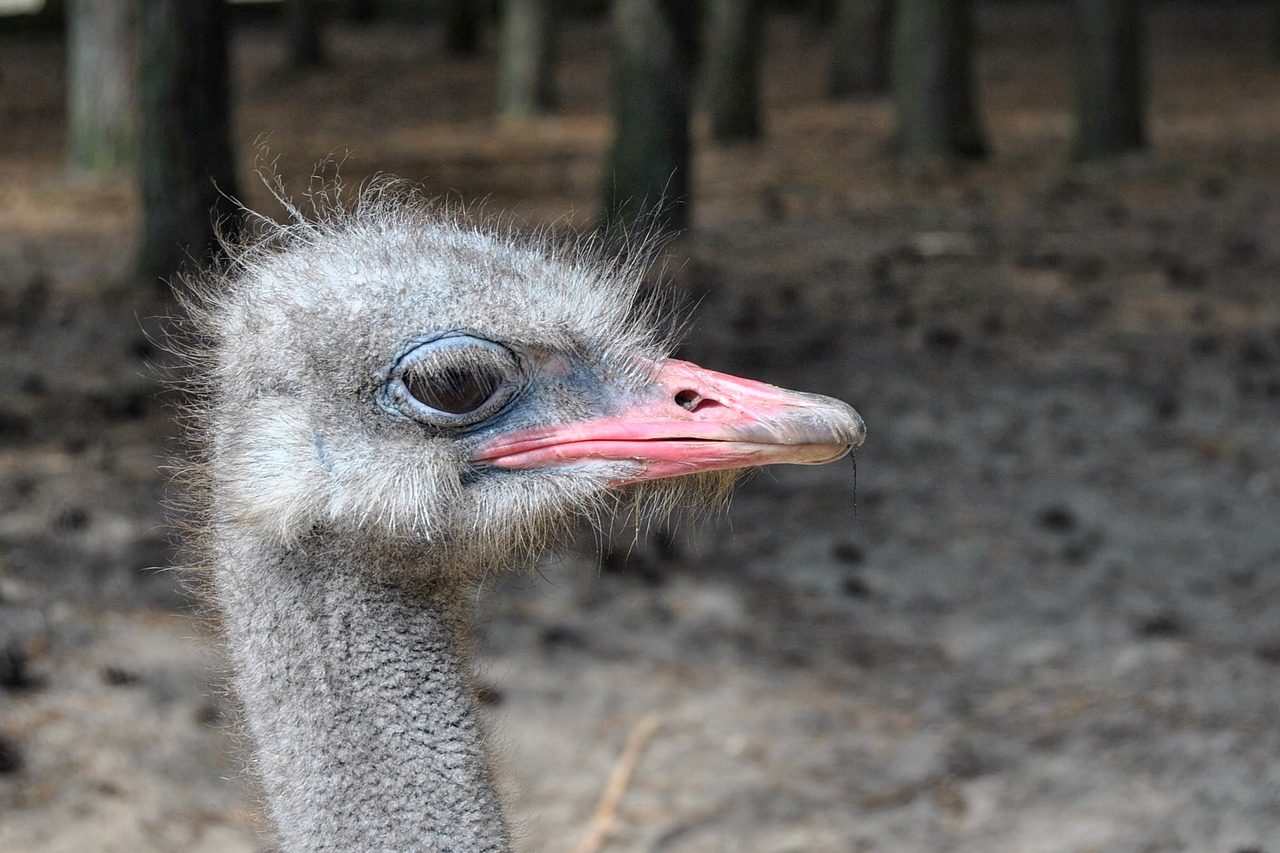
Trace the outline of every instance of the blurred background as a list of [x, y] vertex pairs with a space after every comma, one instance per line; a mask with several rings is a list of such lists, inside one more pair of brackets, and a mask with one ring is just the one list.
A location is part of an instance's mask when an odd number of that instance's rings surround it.
[[310, 187], [392, 173], [532, 228], [668, 232], [663, 275], [695, 315], [680, 354], [714, 368], [844, 398], [866, 417], [869, 438], [852, 465], [771, 469], [745, 482], [723, 520], [581, 544], [533, 574], [504, 578], [476, 599], [480, 680], [506, 746], [502, 771], [524, 850], [567, 851], [585, 830], [622, 742], [647, 713], [659, 720], [602, 851], [978, 851], [1276, 853], [1280, 848], [1280, 5], [1270, 2], [1090, 0], [555, 0], [322, 0], [228, 4], [215, 0], [3, 0], [0, 12], [0, 851], [247, 851], [268, 849], [202, 604], [188, 593], [166, 503], [171, 460], [183, 453], [162, 329], [176, 308], [167, 281], [218, 258], [215, 227], [236, 234], [248, 209], [283, 218], [269, 183], [300, 199]]

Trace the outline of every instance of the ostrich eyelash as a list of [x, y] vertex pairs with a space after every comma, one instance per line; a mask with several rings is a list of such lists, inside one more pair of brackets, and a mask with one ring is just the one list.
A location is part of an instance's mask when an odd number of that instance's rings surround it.
[[[380, 408], [395, 416], [429, 426], [456, 429], [472, 426], [488, 419], [505, 407], [519, 389], [524, 377], [520, 359], [512, 350], [494, 342], [463, 332], [452, 332], [412, 344], [384, 374], [377, 396]], [[437, 390], [446, 395], [453, 391], [461, 392], [467, 375], [479, 376], [481, 384], [491, 386], [484, 397], [472, 408], [454, 412], [431, 405], [430, 399]]]

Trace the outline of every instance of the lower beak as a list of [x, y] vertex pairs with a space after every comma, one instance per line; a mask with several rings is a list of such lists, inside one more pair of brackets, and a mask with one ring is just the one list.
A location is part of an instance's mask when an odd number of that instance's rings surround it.
[[608, 417], [525, 430], [487, 442], [475, 456], [475, 461], [507, 469], [535, 469], [600, 462], [633, 463], [637, 471], [618, 480], [622, 484], [715, 470], [746, 468], [780, 463], [821, 464], [839, 459], [863, 442], [866, 427], [855, 409], [833, 398], [789, 390], [708, 370], [687, 362], [670, 360], [654, 363], [654, 393]]

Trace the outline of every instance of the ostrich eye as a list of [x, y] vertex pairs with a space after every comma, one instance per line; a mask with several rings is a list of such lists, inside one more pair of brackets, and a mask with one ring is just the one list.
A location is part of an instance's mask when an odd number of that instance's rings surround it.
[[502, 379], [492, 371], [487, 369], [448, 368], [433, 376], [425, 376], [417, 372], [404, 376], [405, 386], [412, 397], [435, 410], [455, 415], [469, 414], [481, 408], [500, 389]]
[[383, 408], [429, 426], [460, 428], [478, 423], [497, 413], [516, 391], [522, 377], [520, 362], [512, 351], [493, 342], [463, 334], [454, 333], [420, 344], [402, 356], [390, 370], [388, 379], [379, 395]]

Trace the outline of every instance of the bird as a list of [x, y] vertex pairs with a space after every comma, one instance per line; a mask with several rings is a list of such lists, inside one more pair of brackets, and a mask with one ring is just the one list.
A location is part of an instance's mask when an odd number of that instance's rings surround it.
[[467, 598], [497, 573], [525, 563], [566, 538], [581, 523], [626, 506], [661, 512], [681, 503], [717, 499], [745, 469], [776, 463], [822, 464], [845, 456], [865, 438], [863, 419], [845, 402], [719, 373], [670, 356], [676, 339], [666, 300], [645, 281], [654, 255], [637, 244], [614, 255], [595, 238], [557, 238], [430, 198], [414, 188], [385, 181], [359, 191], [355, 200], [318, 194], [306, 210], [289, 203], [283, 224], [264, 217], [226, 250], [226, 261], [180, 278], [187, 319], [180, 335], [187, 362], [191, 544], [203, 557], [202, 581], [229, 667], [229, 687], [249, 743], [248, 770], [258, 781], [275, 844], [283, 851], [508, 851], [516, 841], [502, 808], [468, 659]]

